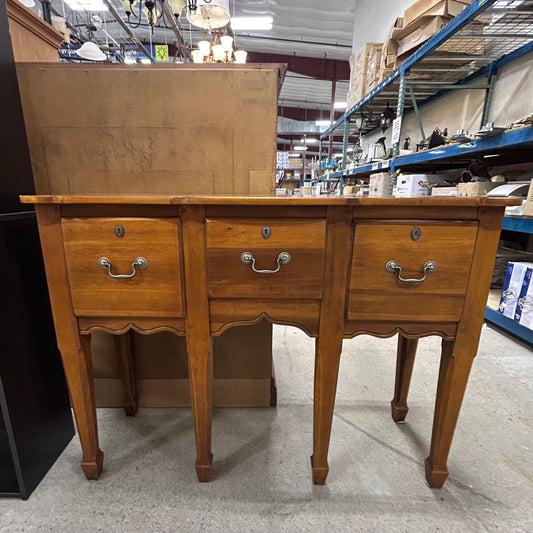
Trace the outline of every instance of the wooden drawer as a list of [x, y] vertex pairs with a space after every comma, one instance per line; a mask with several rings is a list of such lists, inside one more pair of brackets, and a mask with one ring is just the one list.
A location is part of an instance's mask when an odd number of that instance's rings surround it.
[[[210, 298], [299, 299], [320, 299], [322, 295], [323, 272], [326, 226], [326, 220], [296, 219], [207, 219], [207, 230], [208, 289]], [[279, 271], [273, 274], [264, 274], [253, 272], [251, 264], [244, 264], [241, 259], [243, 252], [250, 252], [255, 259], [255, 269], [275, 270], [277, 266], [277, 259], [280, 253], [288, 252], [292, 258], [288, 264], [282, 264]], [[266, 225], [270, 228], [270, 237], [264, 238], [261, 232]]]
[[[165, 316], [178, 317], [183, 315], [178, 219], [122, 218], [65, 218], [62, 222], [63, 235], [67, 266], [75, 313], [79, 316]], [[146, 269], [137, 269], [135, 276], [127, 279], [114, 279], [98, 265], [101, 257], [107, 257], [111, 263], [111, 274], [132, 274], [132, 263], [139, 257], [144, 257], [147, 261]], [[124, 237], [119, 237], [114, 233], [117, 223], [124, 227]]]
[[[361, 222], [356, 224], [349, 291], [348, 320], [380, 319], [384, 320], [455, 321], [461, 317], [477, 231], [477, 223], [427, 222]], [[401, 268], [401, 278], [418, 279], [423, 278], [425, 262], [434, 261], [437, 266], [435, 271], [427, 274], [426, 280], [416, 283], [400, 282], [396, 273], [386, 271], [388, 261], [396, 261]], [[416, 226], [421, 233], [417, 240], [413, 240], [411, 233]]]

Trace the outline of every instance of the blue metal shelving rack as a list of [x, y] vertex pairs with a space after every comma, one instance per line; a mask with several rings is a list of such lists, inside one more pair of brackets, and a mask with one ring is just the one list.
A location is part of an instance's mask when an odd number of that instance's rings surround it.
[[[336, 122], [321, 135], [321, 142], [331, 134], [343, 134], [344, 142], [342, 168], [346, 169], [348, 141], [350, 136], [364, 135], [373, 131], [378, 127], [380, 114], [387, 103], [397, 101], [397, 116], [402, 118], [405, 112], [414, 111], [419, 116], [417, 109], [452, 90], [469, 89], [483, 89], [486, 94], [482, 125], [489, 121], [490, 103], [498, 69], [510, 62], [533, 50], [533, 0], [476, 0], [427, 42], [395, 71], [359, 102], [351, 108]], [[355, 130], [355, 117], [363, 111], [367, 119], [362, 131]], [[372, 164], [340, 177], [367, 173], [381, 169]], [[399, 144], [395, 144], [395, 155], [399, 154]], [[422, 160], [428, 152], [416, 154]], [[422, 137], [425, 137], [422, 124], [419, 120]]]

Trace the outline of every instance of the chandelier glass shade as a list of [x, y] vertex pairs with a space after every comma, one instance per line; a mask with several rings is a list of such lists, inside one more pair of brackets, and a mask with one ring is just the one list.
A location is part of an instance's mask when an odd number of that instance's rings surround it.
[[216, 35], [212, 41], [203, 40], [198, 42], [198, 48], [191, 52], [194, 63], [246, 63], [247, 52], [243, 50], [233, 50], [233, 37], [226, 35], [220, 36]]
[[214, 29], [226, 26], [230, 20], [229, 0], [198, 0], [195, 2], [189, 2], [187, 13], [187, 20], [193, 25], [205, 29]]

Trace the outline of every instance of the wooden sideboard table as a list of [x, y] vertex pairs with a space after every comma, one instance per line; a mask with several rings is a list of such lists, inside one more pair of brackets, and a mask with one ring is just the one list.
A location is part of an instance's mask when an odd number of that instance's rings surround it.
[[[135, 196], [23, 196], [22, 202], [35, 203], [57, 336], [69, 387], [83, 452], [82, 468], [87, 478], [96, 479], [102, 470], [103, 454], [99, 447], [90, 350], [90, 333], [100, 330], [119, 335], [131, 329], [144, 334], [167, 331], [186, 336], [197, 454], [196, 471], [200, 481], [208, 481], [212, 470], [211, 436], [212, 338], [233, 325], [252, 324], [264, 317], [275, 323], [297, 326], [316, 339], [314, 399], [313, 483], [324, 484], [328, 473], [327, 459], [342, 341], [364, 333], [386, 338], [399, 333], [395, 392], [391, 403], [393, 420], [403, 421], [408, 411], [407, 398], [418, 338], [430, 335], [442, 336], [442, 351], [430, 453], [425, 462], [427, 481], [431, 487], [441, 487], [448, 476], [446, 463], [471, 367], [477, 349], [505, 207], [521, 203], [516, 199], [457, 198], [368, 199], [342, 198]], [[131, 361], [123, 360], [124, 396], [135, 394]]]

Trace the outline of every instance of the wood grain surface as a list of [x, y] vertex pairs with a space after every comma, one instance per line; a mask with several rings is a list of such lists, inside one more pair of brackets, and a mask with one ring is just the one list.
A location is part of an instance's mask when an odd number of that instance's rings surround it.
[[[254, 298], [252, 299], [293, 298], [319, 299], [322, 295], [326, 224], [326, 220], [272, 219], [253, 220], [233, 219], [207, 219], [207, 262], [210, 298]], [[254, 272], [251, 265], [242, 263], [240, 255], [244, 252], [251, 252], [256, 260], [255, 269], [277, 269], [277, 257], [282, 252], [288, 252], [291, 257], [290, 263], [281, 266], [279, 272], [272, 274], [262, 274]], [[261, 235], [263, 226], [269, 226], [272, 235], [266, 239]]]
[[[179, 221], [174, 219], [102, 218], [62, 219], [64, 246], [74, 309], [78, 316], [105, 316], [180, 317], [183, 313], [181, 282], [181, 266], [178, 230]], [[99, 267], [98, 262], [101, 257], [106, 257], [111, 261], [113, 274], [131, 274], [133, 262], [139, 257], [147, 258], [148, 266], [143, 270], [137, 269], [136, 275], [129, 279], [114, 279], [104, 270]], [[116, 236], [114, 227], [121, 223], [125, 232], [122, 238]]]
[[[477, 230], [477, 224], [464, 222], [460, 224], [418, 221], [408, 222], [361, 222], [356, 224], [350, 282], [348, 312], [348, 320], [362, 320], [371, 315], [374, 319], [393, 320], [419, 320], [444, 321], [457, 320], [461, 317]], [[427, 261], [434, 261], [437, 265], [436, 271], [428, 274], [424, 282], [410, 283], [399, 281], [396, 274], [388, 272], [385, 267], [389, 261], [396, 261], [402, 268], [401, 277], [411, 279], [422, 279], [424, 266]], [[417, 241], [411, 238], [412, 228], [419, 228], [422, 233]]]

